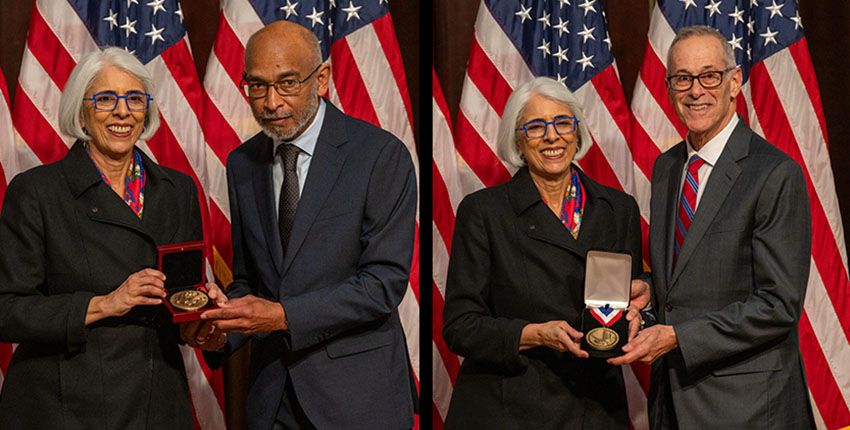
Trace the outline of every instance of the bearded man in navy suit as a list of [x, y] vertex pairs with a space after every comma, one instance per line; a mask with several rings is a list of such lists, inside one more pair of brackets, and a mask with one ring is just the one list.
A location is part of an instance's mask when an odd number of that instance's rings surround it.
[[[322, 61], [318, 40], [307, 28], [281, 20], [256, 32], [246, 45], [243, 90], [263, 131], [235, 149], [226, 160], [232, 227], [234, 281], [226, 288], [228, 302], [202, 316], [229, 334], [226, 349], [232, 351], [251, 338], [251, 368], [246, 410], [248, 429], [404, 429], [413, 427], [414, 390], [406, 344], [397, 308], [406, 291], [413, 253], [417, 191], [414, 170], [409, 152], [397, 138], [378, 128], [344, 114], [320, 97], [327, 91], [331, 67]], [[207, 359], [214, 365], [226, 352]]]

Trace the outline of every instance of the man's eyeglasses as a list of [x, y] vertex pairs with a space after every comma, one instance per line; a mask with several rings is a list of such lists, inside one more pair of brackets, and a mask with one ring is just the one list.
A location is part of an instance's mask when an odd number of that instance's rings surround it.
[[123, 95], [119, 95], [110, 92], [94, 93], [91, 98], [82, 98], [85, 100], [94, 101], [95, 109], [101, 111], [112, 111], [117, 107], [118, 99], [124, 99], [128, 110], [133, 111], [144, 111], [148, 109], [149, 103], [152, 98], [149, 94], [145, 93], [134, 92]]
[[255, 80], [247, 81], [247, 72], [243, 72], [240, 85], [245, 95], [251, 99], [256, 99], [266, 97], [269, 87], [273, 87], [278, 94], [282, 96], [293, 96], [299, 94], [302, 88], [302, 84], [309, 80], [318, 70], [322, 64], [319, 64], [309, 75], [302, 80], [291, 78], [284, 79], [271, 83]]
[[527, 138], [541, 138], [545, 136], [548, 128], [548, 125], [551, 124], [558, 135], [563, 135], [572, 133], [576, 130], [577, 126], [580, 121], [575, 117], [567, 116], [560, 116], [551, 121], [537, 120], [527, 122], [521, 127], [516, 129], [516, 131], [524, 130], [525, 134]]
[[719, 87], [723, 80], [723, 76], [730, 71], [735, 69], [735, 67], [720, 71], [707, 71], [696, 75], [682, 74], [674, 75], [666, 77], [666, 80], [671, 89], [679, 92], [691, 89], [695, 80], [699, 81], [700, 85], [706, 89], [711, 89]]

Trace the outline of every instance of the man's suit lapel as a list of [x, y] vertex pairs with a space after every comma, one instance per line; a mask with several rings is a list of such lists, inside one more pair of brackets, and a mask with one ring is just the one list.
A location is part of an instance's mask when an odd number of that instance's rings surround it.
[[675, 234], [679, 198], [681, 191], [679, 185], [681, 181], [682, 170], [687, 154], [686, 145], [681, 143], [669, 150], [674, 161], [663, 164], [659, 163], [657, 167], [663, 173], [652, 179], [659, 183], [653, 185], [664, 191], [657, 194], [653, 193], [652, 197], [659, 200], [657, 207], [653, 206], [651, 209], [653, 213], [658, 212], [664, 214], [664, 222], [660, 224], [667, 227], [663, 230], [664, 238], [657, 244], [653, 241], [651, 252], [666, 256], [663, 269], [665, 279], [669, 280], [672, 275], [672, 270]]
[[697, 245], [703, 237], [711, 224], [715, 222], [716, 218], [723, 215], [718, 213], [731, 189], [741, 172], [741, 167], [736, 163], [747, 155], [750, 138], [752, 131], [740, 120], [729, 139], [716, 164], [713, 168], [707, 184], [701, 198], [692, 222], [680, 251], [677, 264], [673, 271], [670, 286], [674, 285], [695, 250]]
[[260, 134], [261, 138], [252, 148], [250, 159], [255, 161], [256, 165], [251, 169], [253, 196], [249, 195], [248, 198], [253, 198], [256, 205], [260, 224], [263, 230], [267, 248], [279, 276], [283, 274], [283, 254], [278, 227], [276, 210], [274, 206], [275, 196], [272, 182], [273, 156], [273, 140], [264, 134]]
[[319, 216], [319, 212], [332, 190], [337, 178], [341, 171], [346, 155], [340, 148], [349, 140], [345, 125], [345, 116], [331, 104], [326, 102], [326, 114], [311, 161], [305, 184], [299, 200], [298, 206], [293, 223], [289, 242], [283, 262], [282, 275], [286, 273], [306, 237], [307, 233], [315, 220]]

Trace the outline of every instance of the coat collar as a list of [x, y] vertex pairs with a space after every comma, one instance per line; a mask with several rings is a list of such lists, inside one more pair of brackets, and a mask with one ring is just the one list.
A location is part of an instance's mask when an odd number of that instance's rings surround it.
[[260, 224], [267, 242], [266, 248], [269, 252], [271, 260], [275, 262], [275, 267], [280, 271], [280, 266], [278, 262], [282, 260], [283, 253], [281, 248], [276, 218], [277, 209], [274, 205], [275, 199], [273, 193], [273, 180], [272, 169], [274, 165], [273, 160], [273, 150], [274, 144], [273, 139], [261, 131], [245, 144], [247, 159], [255, 163], [251, 171], [251, 189], [253, 193], [253, 198], [259, 217]]
[[543, 202], [539, 192], [530, 175], [527, 166], [522, 167], [506, 184], [508, 196], [513, 210], [517, 216], [519, 231], [523, 232], [533, 239], [549, 243], [565, 249], [584, 259], [588, 250], [595, 248], [611, 248], [615, 246], [616, 238], [610, 227], [614, 223], [615, 213], [613, 200], [608, 189], [588, 176], [573, 163], [572, 167], [577, 170], [586, 193], [585, 211], [578, 239], [574, 239], [561, 222]]
[[126, 203], [105, 184], [95, 166], [86, 152], [82, 141], [76, 141], [63, 159], [59, 162], [73, 197], [86, 205], [86, 213], [92, 221], [123, 226], [137, 231], [149, 237], [157, 244], [165, 244], [170, 243], [179, 226], [170, 212], [179, 204], [174, 181], [170, 173], [155, 163], [141, 150], [141, 159], [146, 172], [145, 199], [143, 216], [140, 220]]

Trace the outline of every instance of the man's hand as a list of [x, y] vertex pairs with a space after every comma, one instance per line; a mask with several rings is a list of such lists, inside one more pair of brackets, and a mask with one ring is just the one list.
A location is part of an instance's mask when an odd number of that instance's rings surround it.
[[631, 281], [630, 300], [630, 304], [634, 305], [638, 311], [644, 309], [650, 302], [650, 288], [647, 282], [638, 279], [634, 279]]
[[189, 345], [193, 347], [208, 351], [215, 351], [222, 348], [226, 342], [226, 333], [217, 329], [211, 321], [204, 321], [198, 320], [180, 324], [179, 329], [181, 338]]
[[208, 295], [219, 307], [228, 301], [226, 294], [221, 290], [215, 282], [206, 282], [205, 286]]
[[201, 315], [202, 320], [210, 320], [216, 328], [225, 332], [235, 332], [249, 335], [280, 330], [289, 330], [285, 312], [280, 302], [274, 302], [251, 295], [246, 296], [229, 300], [219, 306], [220, 308], [207, 311]]
[[640, 331], [638, 335], [622, 348], [625, 354], [621, 356], [613, 358], [607, 360], [608, 363], [614, 365], [623, 365], [638, 361], [642, 362], [646, 364], [650, 364], [668, 352], [678, 347], [678, 341], [674, 330], [672, 326], [658, 324]]
[[588, 358], [590, 354], [580, 349], [580, 340], [583, 335], [583, 333], [573, 328], [565, 321], [548, 321], [550, 322], [535, 324], [529, 324], [524, 327], [521, 334], [520, 347], [520, 351], [539, 346], [545, 346], [562, 352], [567, 351], [580, 358]]
[[626, 317], [629, 322], [629, 332], [628, 339], [630, 343], [640, 329], [642, 318], [640, 311], [650, 303], [650, 288], [647, 282], [637, 279], [631, 280], [630, 299], [630, 303]]
[[626, 316], [627, 321], [629, 321], [629, 326], [628, 341], [630, 342], [636, 335], [641, 328], [641, 324], [643, 319], [639, 308], [633, 304], [630, 304], [627, 311]]
[[[191, 346], [197, 348], [209, 351], [214, 351], [223, 347], [226, 342], [226, 333], [216, 328], [212, 321], [199, 320], [180, 324], [179, 328], [181, 339]], [[205, 286], [208, 296], [220, 307], [227, 302], [228, 298], [214, 282], [207, 282]]]

